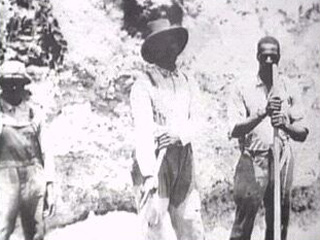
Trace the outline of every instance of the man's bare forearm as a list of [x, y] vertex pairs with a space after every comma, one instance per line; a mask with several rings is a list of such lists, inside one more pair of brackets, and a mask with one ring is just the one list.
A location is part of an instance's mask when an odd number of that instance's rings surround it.
[[295, 141], [303, 142], [306, 139], [309, 132], [309, 130], [307, 128], [293, 124], [288, 123], [283, 126], [282, 129], [284, 131]]
[[247, 118], [242, 122], [236, 124], [231, 134], [232, 137], [237, 138], [241, 137], [245, 135], [254, 129], [267, 115], [267, 111], [266, 110], [262, 110], [257, 113]]

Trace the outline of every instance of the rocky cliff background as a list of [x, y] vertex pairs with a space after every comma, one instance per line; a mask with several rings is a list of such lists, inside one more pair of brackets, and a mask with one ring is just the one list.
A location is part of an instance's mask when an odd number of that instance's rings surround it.
[[[24, 1], [31, 5], [17, 5], [17, 1], [3, 0], [1, 7], [1, 41], [5, 61], [12, 57], [28, 64], [28, 72], [34, 76], [34, 81], [30, 87], [34, 100], [42, 103], [47, 113], [47, 130], [50, 136], [57, 174], [57, 211], [55, 217], [47, 220], [48, 238], [61, 240], [77, 236], [81, 240], [81, 232], [91, 232], [92, 239], [116, 238], [129, 239], [136, 226], [135, 208], [131, 188], [131, 153], [133, 148], [132, 127], [128, 97], [137, 71], [143, 67], [140, 51], [146, 21], [156, 17], [168, 6], [173, 5], [171, 0], [81, 0]], [[264, 35], [273, 35], [280, 40], [282, 52], [280, 67], [280, 73], [298, 86], [300, 96], [306, 111], [306, 116], [310, 129], [309, 139], [303, 144], [295, 144], [296, 159], [290, 239], [319, 240], [320, 212], [320, 128], [318, 122], [320, 115], [320, 40], [320, 0], [268, 0], [226, 0], [222, 1], [202, 0], [180, 0], [184, 10], [183, 24], [190, 32], [190, 39], [186, 49], [179, 59], [180, 65], [200, 86], [202, 94], [198, 106], [202, 129], [201, 138], [195, 140], [195, 154], [197, 161], [197, 174], [202, 198], [203, 214], [208, 239], [227, 239], [229, 234], [235, 208], [232, 198], [234, 168], [239, 154], [235, 141], [229, 141], [227, 133], [227, 103], [230, 93], [230, 85], [248, 74], [255, 74], [258, 66], [255, 58], [257, 41]], [[38, 11], [46, 12], [49, 17], [33, 21], [31, 33], [26, 30], [17, 32], [15, 39], [8, 39], [8, 23], [15, 12], [27, 19], [34, 19]], [[263, 209], [256, 221], [254, 240], [263, 239]], [[127, 228], [128, 235], [123, 235], [123, 226], [132, 226]], [[19, 225], [15, 236], [19, 240]]]

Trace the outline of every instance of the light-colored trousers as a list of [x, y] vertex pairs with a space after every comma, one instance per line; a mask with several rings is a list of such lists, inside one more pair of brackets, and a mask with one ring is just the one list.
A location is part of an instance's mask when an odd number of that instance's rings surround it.
[[[143, 235], [143, 239], [148, 240], [157, 240], [168, 239], [168, 229], [173, 229], [178, 240], [204, 240], [204, 229], [200, 211], [201, 205], [199, 194], [195, 184], [194, 173], [194, 167], [192, 149], [190, 143], [189, 145], [176, 147], [168, 148], [158, 175], [159, 180], [158, 191], [149, 199], [142, 209], [138, 209], [139, 216], [141, 223], [141, 230]], [[155, 226], [150, 226], [149, 222], [156, 210], [160, 213], [161, 217]], [[137, 204], [141, 198], [139, 189], [142, 185], [136, 187]], [[165, 217], [169, 215], [171, 221], [166, 221]], [[171, 227], [167, 224], [171, 222]]]
[[17, 217], [20, 214], [23, 231], [25, 240], [43, 240], [44, 236], [44, 224], [43, 217], [44, 199], [45, 185], [43, 167], [39, 164], [22, 167], [16, 167], [0, 168], [0, 240], [8, 240], [14, 230]]

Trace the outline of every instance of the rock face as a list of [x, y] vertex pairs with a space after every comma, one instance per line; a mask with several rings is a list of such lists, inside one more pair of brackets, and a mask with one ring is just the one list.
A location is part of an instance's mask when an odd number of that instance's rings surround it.
[[[55, 228], [86, 218], [90, 211], [100, 214], [115, 210], [135, 211], [130, 177], [131, 153], [133, 148], [132, 127], [128, 97], [138, 69], [144, 69], [140, 53], [141, 35], [143, 35], [143, 26], [141, 22], [147, 12], [157, 14], [172, 4], [172, 1], [159, 1], [127, 0], [120, 1], [76, 0], [51, 1], [53, 15], [61, 30], [63, 38], [67, 41], [68, 51], [61, 66], [29, 64], [29, 72], [33, 74], [35, 81], [31, 87], [35, 101], [41, 102], [47, 110], [48, 124], [47, 129], [51, 136], [57, 174], [57, 215], [48, 221], [48, 228]], [[230, 225], [230, 217], [234, 210], [232, 195], [234, 169], [239, 153], [235, 141], [229, 141], [226, 111], [231, 85], [242, 78], [256, 73], [257, 69], [255, 54], [257, 40], [267, 34], [276, 36], [280, 40], [282, 52], [280, 72], [298, 86], [299, 92], [306, 111], [307, 119], [311, 127], [310, 135], [306, 143], [295, 147], [297, 154], [293, 206], [292, 210], [296, 213], [294, 220], [312, 221], [315, 212], [319, 212], [320, 208], [316, 200], [320, 197], [319, 184], [320, 162], [319, 156], [320, 128], [316, 121], [320, 114], [319, 106], [320, 92], [319, 80], [320, 34], [320, 21], [319, 0], [297, 0], [289, 4], [285, 0], [259, 1], [237, 1], [184, 0], [178, 2], [184, 6], [183, 25], [190, 30], [190, 40], [179, 60], [189, 77], [199, 83], [202, 92], [198, 105], [202, 128], [201, 138], [195, 140], [194, 146], [197, 163], [197, 171], [203, 206], [203, 214], [208, 230], [219, 224]], [[137, 10], [132, 18], [126, 19], [131, 10]], [[4, 1], [6, 7], [9, 1]]]

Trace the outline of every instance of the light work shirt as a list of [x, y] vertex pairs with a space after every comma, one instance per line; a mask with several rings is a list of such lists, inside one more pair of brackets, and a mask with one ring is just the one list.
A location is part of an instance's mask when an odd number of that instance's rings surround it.
[[[257, 76], [250, 78], [242, 79], [235, 84], [228, 106], [229, 130], [229, 134], [231, 133], [237, 123], [240, 123], [250, 116], [256, 114], [267, 106], [268, 99], [273, 92], [273, 88], [269, 93], [262, 80]], [[249, 133], [239, 139], [240, 149], [245, 149], [251, 151], [266, 151], [270, 149], [273, 143], [273, 129], [270, 117], [266, 117]], [[302, 123], [303, 115], [302, 108], [299, 102], [298, 95], [299, 95], [298, 90], [295, 85], [283, 79], [280, 79], [279, 90], [277, 95], [282, 99], [282, 112], [284, 113], [286, 120], [291, 123], [296, 122]], [[288, 143], [289, 135], [279, 129], [279, 135], [282, 143], [284, 144]]]
[[11, 167], [22, 167], [38, 163], [43, 164], [46, 178], [48, 182], [54, 181], [55, 176], [53, 156], [47, 143], [48, 136], [46, 135], [46, 131], [42, 128], [44, 116], [40, 106], [33, 105], [28, 101], [24, 101], [20, 104], [16, 106], [10, 104], [0, 97], [0, 123], [1, 127], [0, 136], [1, 140], [0, 153], [0, 168]]
[[195, 136], [196, 132], [193, 115], [193, 103], [196, 92], [196, 84], [188, 79], [183, 73], [178, 70], [171, 72], [156, 66], [152, 66], [147, 69], [147, 74], [140, 74], [132, 87], [130, 96], [132, 113], [135, 129], [135, 138], [136, 156], [142, 175], [146, 176], [153, 174], [153, 168], [156, 161], [155, 151], [157, 147], [154, 139], [159, 136], [164, 132], [169, 131], [179, 136], [183, 145], [190, 143]]

